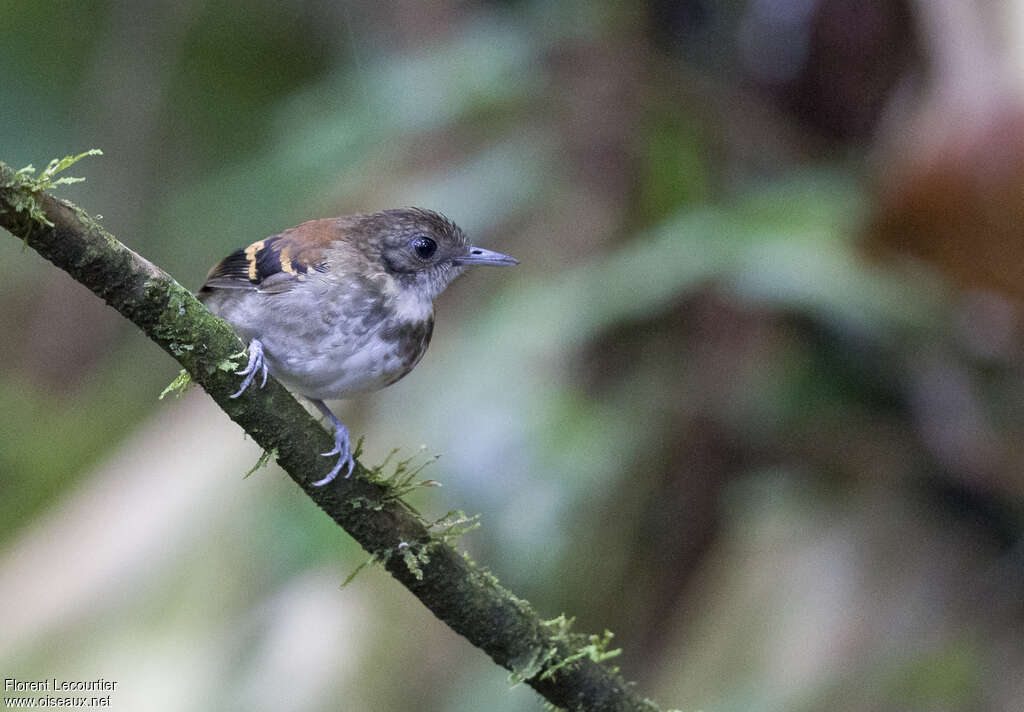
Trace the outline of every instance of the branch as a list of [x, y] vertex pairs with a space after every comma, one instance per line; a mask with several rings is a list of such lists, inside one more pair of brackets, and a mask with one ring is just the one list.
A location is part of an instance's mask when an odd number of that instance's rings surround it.
[[564, 617], [545, 623], [527, 603], [500, 586], [492, 575], [477, 568], [448, 544], [447, 537], [435, 535], [386, 486], [363, 479], [369, 471], [359, 463], [351, 479], [339, 478], [321, 489], [309, 484], [323, 475], [324, 461], [318, 454], [332, 448], [332, 438], [273, 377], [263, 389], [248, 389], [238, 400], [229, 397], [238, 387], [233, 364], [244, 347], [229, 325], [216, 317], [164, 271], [120, 243], [84, 211], [47, 193], [54, 171], [47, 171], [37, 180], [0, 162], [0, 224], [113, 307], [180, 363], [230, 417], [266, 451], [276, 454], [277, 461], [306, 494], [439, 618], [512, 673], [512, 680], [523, 680], [554, 705], [572, 710], [651, 711], [658, 707], [636, 694], [617, 672], [598, 663], [606, 654], [584, 636], [569, 633]]

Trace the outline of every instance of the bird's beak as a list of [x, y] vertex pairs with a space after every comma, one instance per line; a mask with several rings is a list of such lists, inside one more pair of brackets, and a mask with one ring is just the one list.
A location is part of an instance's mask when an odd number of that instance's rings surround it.
[[455, 265], [473, 265], [477, 264], [502, 266], [500, 265], [517, 265], [519, 261], [509, 255], [477, 247], [471, 245], [467, 254], [456, 257], [453, 261]]

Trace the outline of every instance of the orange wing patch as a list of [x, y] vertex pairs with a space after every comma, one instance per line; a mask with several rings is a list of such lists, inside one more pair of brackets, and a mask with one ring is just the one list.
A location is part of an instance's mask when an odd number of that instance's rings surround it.
[[275, 292], [286, 291], [294, 281], [302, 281], [309, 271], [326, 271], [326, 249], [334, 239], [340, 239], [337, 223], [333, 220], [319, 220], [310, 222], [253, 243], [245, 248], [237, 250], [223, 260], [211, 270], [200, 292], [208, 292], [216, 288], [239, 289], [262, 289]]

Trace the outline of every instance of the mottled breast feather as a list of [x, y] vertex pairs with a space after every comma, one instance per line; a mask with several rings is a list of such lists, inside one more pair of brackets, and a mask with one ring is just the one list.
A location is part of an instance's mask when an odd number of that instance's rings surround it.
[[[307, 222], [278, 234], [253, 243], [232, 253], [215, 266], [209, 273], [199, 294], [208, 293], [215, 289], [253, 289], [269, 293], [277, 293], [289, 290], [298, 282], [302, 281], [310, 270], [322, 272], [326, 270], [326, 251], [333, 241], [345, 239], [337, 219], [325, 219]], [[303, 239], [296, 239], [300, 233]]]
[[388, 324], [381, 330], [380, 336], [383, 340], [394, 344], [394, 354], [400, 364], [394, 376], [387, 381], [386, 385], [391, 385], [409, 373], [418, 363], [427, 349], [431, 338], [435, 319], [431, 317], [422, 321], [410, 322], [404, 321]]

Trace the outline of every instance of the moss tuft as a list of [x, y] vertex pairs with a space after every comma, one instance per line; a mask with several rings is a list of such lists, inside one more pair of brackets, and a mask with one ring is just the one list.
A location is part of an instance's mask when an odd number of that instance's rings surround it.
[[[0, 185], [0, 191], [4, 192], [5, 201], [9, 203], [15, 212], [27, 214], [30, 220], [39, 226], [53, 227], [53, 223], [47, 218], [38, 201], [40, 194], [57, 186], [82, 182], [86, 178], [65, 176], [59, 177], [56, 176], [86, 156], [103, 155], [100, 149], [91, 149], [80, 154], [52, 160], [38, 177], [34, 175], [36, 170], [32, 164], [14, 172], [11, 179]], [[27, 245], [27, 234], [25, 240]]]
[[[422, 487], [441, 487], [441, 483], [433, 479], [416, 480], [417, 476], [426, 468], [433, 464], [439, 459], [440, 455], [429, 456], [421, 462], [415, 463], [425, 448], [421, 448], [420, 452], [394, 464], [393, 469], [388, 475], [387, 471], [391, 466], [391, 462], [400, 450], [396, 448], [390, 452], [380, 464], [369, 469], [365, 478], [369, 481], [379, 485], [385, 489], [383, 501], [399, 501], [413, 491]], [[415, 513], [414, 509], [406, 503], [402, 502], [409, 510]], [[359, 449], [361, 449], [362, 439], [359, 440]]]
[[191, 376], [185, 369], [181, 369], [179, 373], [171, 383], [163, 389], [158, 398], [160, 401], [173, 392], [175, 398], [179, 398], [187, 392], [193, 384]]
[[272, 459], [276, 460], [278, 456], [278, 450], [275, 448], [271, 450], [264, 450], [261, 454], [257, 461], [246, 473], [243, 477], [245, 480], [259, 469], [266, 466]]
[[[609, 651], [608, 646], [614, 637], [612, 631], [606, 630], [600, 636], [593, 634], [587, 636], [588, 643], [578, 648], [576, 652], [567, 656], [553, 665], [546, 668], [539, 678], [543, 680], [551, 678], [560, 670], [583, 658], [587, 658], [596, 663], [602, 663], [609, 659], [619, 656], [622, 651], [620, 647]], [[613, 667], [612, 672], [617, 673], [618, 669]], [[568, 635], [568, 627], [564, 630]], [[571, 618], [568, 622], [571, 626]]]

